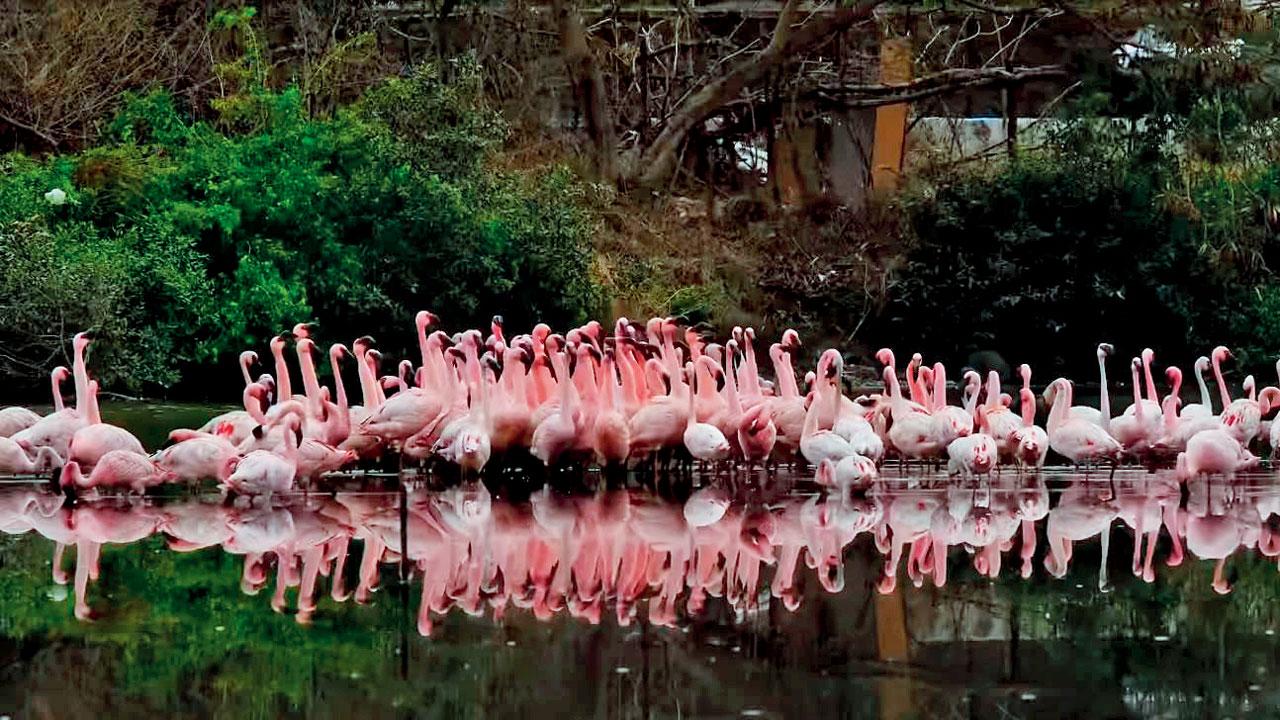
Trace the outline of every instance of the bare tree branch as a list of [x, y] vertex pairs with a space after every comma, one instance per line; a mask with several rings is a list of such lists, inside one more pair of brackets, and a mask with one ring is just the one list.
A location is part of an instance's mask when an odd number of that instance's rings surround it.
[[967, 69], [950, 69], [925, 76], [904, 85], [847, 85], [819, 87], [810, 92], [811, 96], [822, 101], [850, 108], [869, 108], [914, 101], [971, 88], [1018, 84], [1038, 80], [1063, 78], [1068, 76], [1067, 68], [1057, 65], [1008, 69], [1001, 68]]
[[690, 131], [721, 107], [764, 78], [767, 74], [790, 58], [826, 43], [845, 31], [871, 18], [874, 11], [885, 0], [865, 0], [852, 7], [836, 9], [829, 14], [816, 17], [797, 27], [792, 27], [797, 1], [789, 0], [779, 15], [771, 42], [763, 51], [734, 65], [724, 76], [708, 84], [680, 105], [652, 144], [628, 158], [627, 175], [645, 185], [657, 184], [672, 171], [677, 151]]

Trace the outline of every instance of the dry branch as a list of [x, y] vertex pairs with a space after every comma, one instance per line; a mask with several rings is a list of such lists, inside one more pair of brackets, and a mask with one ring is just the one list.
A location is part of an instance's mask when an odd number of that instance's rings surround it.
[[822, 45], [851, 28], [871, 18], [874, 11], [885, 0], [866, 0], [852, 7], [837, 9], [828, 14], [814, 17], [798, 27], [792, 27], [798, 2], [789, 0], [779, 15], [771, 43], [758, 54], [738, 62], [722, 77], [709, 83], [678, 106], [654, 142], [645, 148], [633, 150], [626, 164], [627, 178], [648, 186], [661, 182], [673, 170], [677, 151], [693, 128], [750, 87], [760, 82], [773, 70], [792, 57]]

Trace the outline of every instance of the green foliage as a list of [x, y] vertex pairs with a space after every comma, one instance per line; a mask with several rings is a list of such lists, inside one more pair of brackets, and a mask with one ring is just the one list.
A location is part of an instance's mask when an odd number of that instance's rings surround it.
[[[0, 336], [12, 326], [34, 335], [42, 318], [65, 318], [67, 333], [92, 324], [118, 342], [95, 359], [132, 372], [130, 385], [171, 383], [185, 362], [220, 363], [299, 321], [319, 320], [328, 338], [346, 340], [364, 334], [409, 344], [412, 313], [429, 307], [457, 327], [503, 313], [514, 323], [581, 321], [601, 303], [592, 275], [591, 237], [597, 226], [582, 185], [563, 169], [515, 174], [493, 170], [488, 162], [505, 136], [505, 126], [483, 104], [473, 61], [455, 62], [447, 82], [430, 66], [377, 88], [353, 108], [340, 109], [330, 118], [308, 119], [299, 89], [270, 92], [248, 78], [211, 123], [188, 121], [165, 93], [131, 97], [107, 128], [108, 143], [80, 154], [37, 161], [19, 156], [5, 156], [0, 177], [0, 219], [16, 263], [3, 269], [8, 297], [25, 298], [11, 321], [0, 317]], [[67, 202], [55, 206], [43, 198], [52, 187], [66, 191]], [[103, 367], [109, 381], [124, 379]]]
[[905, 266], [896, 276], [881, 326], [896, 339], [955, 358], [977, 350], [999, 350], [1010, 362], [1040, 362], [1068, 370], [1084, 370], [1092, 354], [1080, 351], [1104, 339], [1124, 344], [1126, 354], [1151, 345], [1183, 365], [1219, 342], [1239, 349], [1250, 370], [1261, 370], [1280, 350], [1280, 329], [1271, 318], [1278, 304], [1272, 292], [1280, 226], [1280, 152], [1273, 118], [1280, 104], [1273, 80], [1280, 68], [1277, 38], [1269, 35], [1235, 48], [1218, 44], [1151, 61], [1127, 72], [1110, 66], [1093, 78], [1048, 146], [999, 165], [926, 179], [900, 199], [907, 249]]
[[0, 340], [9, 350], [7, 371], [27, 377], [54, 358], [62, 359], [62, 339], [70, 329], [93, 328], [106, 339], [100, 360], [103, 381], [135, 389], [146, 383], [170, 384], [176, 380], [175, 365], [189, 349], [175, 341], [198, 332], [207, 318], [210, 284], [203, 274], [203, 258], [193, 250], [189, 240], [151, 223], [114, 231], [100, 229], [85, 221], [66, 221], [50, 227], [40, 218], [0, 225], [0, 291], [8, 301], [0, 306]]
[[477, 172], [506, 137], [507, 129], [499, 114], [484, 107], [482, 69], [473, 56], [464, 56], [448, 63], [446, 74], [440, 65], [431, 63], [420, 64], [407, 78], [393, 78], [370, 90], [356, 108], [361, 118], [385, 128], [384, 150], [399, 161], [415, 169], [448, 177], [468, 176]]

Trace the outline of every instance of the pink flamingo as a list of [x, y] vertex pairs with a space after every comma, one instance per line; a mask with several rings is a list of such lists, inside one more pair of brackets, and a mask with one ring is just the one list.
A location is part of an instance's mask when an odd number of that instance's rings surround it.
[[602, 366], [604, 389], [604, 406], [597, 415], [592, 430], [593, 437], [592, 444], [597, 461], [603, 467], [620, 466], [625, 464], [630, 452], [630, 430], [624, 417], [616, 371], [613, 350], [606, 350]]
[[999, 373], [993, 370], [988, 373], [986, 409], [985, 415], [989, 434], [995, 441], [1001, 458], [1012, 459], [1016, 445], [1010, 438], [1023, 424], [1020, 416], [1016, 415], [1001, 402], [1001, 386]]
[[[687, 418], [682, 440], [685, 447], [696, 460], [714, 463], [728, 459], [731, 447], [725, 435], [714, 425], [696, 420], [695, 400], [698, 391], [706, 388], [705, 384], [710, 378], [710, 373], [694, 374], [695, 388], [689, 393]], [[715, 364], [712, 359], [704, 357], [699, 359], [698, 365]]]
[[934, 457], [943, 449], [933, 434], [933, 419], [923, 408], [902, 399], [900, 386], [892, 364], [887, 363], [884, 372], [884, 380], [890, 394], [889, 412], [892, 423], [887, 432], [889, 442], [903, 459], [922, 459]]
[[1248, 451], [1227, 428], [1202, 431], [1188, 439], [1185, 451], [1179, 454], [1177, 460], [1177, 471], [1180, 478], [1189, 479], [1212, 474], [1221, 474], [1231, 480], [1238, 471], [1254, 467], [1258, 462], [1258, 458]]
[[73, 487], [83, 489], [99, 487], [126, 489], [141, 493], [150, 487], [174, 480], [177, 475], [162, 468], [145, 455], [127, 450], [109, 450], [100, 457], [88, 476], [83, 475], [78, 461], [68, 461], [62, 468], [60, 485], [65, 488]]
[[557, 379], [559, 395], [559, 405], [555, 412], [538, 424], [533, 434], [531, 449], [531, 454], [548, 466], [555, 464], [567, 453], [573, 449], [584, 426], [584, 418], [581, 410], [577, 405], [577, 391], [569, 376], [567, 356], [564, 351], [557, 351], [551, 357]]
[[1046, 426], [1051, 448], [1075, 464], [1096, 462], [1103, 459], [1118, 460], [1123, 448], [1119, 442], [1099, 426], [1079, 418], [1069, 417], [1073, 391], [1070, 381], [1060, 377], [1052, 383], [1057, 390]]
[[974, 416], [965, 408], [948, 405], [946, 401], [946, 367], [940, 362], [933, 366], [933, 379], [934, 387], [931, 411], [933, 438], [941, 447], [945, 447], [958, 438], [970, 435], [974, 427]]
[[1048, 435], [1045, 430], [1034, 424], [1036, 405], [1035, 396], [1030, 387], [1031, 370], [1028, 365], [1023, 364], [1018, 367], [1023, 382], [1019, 402], [1023, 425], [1010, 437], [1015, 446], [1015, 460], [1023, 467], [1031, 467], [1038, 471], [1042, 469], [1049, 447]]
[[235, 470], [223, 484], [224, 488], [248, 495], [265, 495], [269, 498], [274, 493], [283, 493], [292, 490], [299, 466], [298, 435], [302, 425], [295, 415], [283, 420], [284, 434], [284, 444], [281, 453], [255, 449], [240, 460]]
[[1192, 419], [1214, 416], [1212, 398], [1204, 378], [1204, 372], [1209, 368], [1210, 359], [1204, 355], [1196, 359], [1194, 366], [1195, 377], [1199, 390], [1200, 402], [1185, 405], [1182, 409], [1180, 414], [1183, 419]]
[[52, 448], [45, 446], [35, 448], [36, 454], [33, 458], [22, 445], [7, 437], [0, 437], [0, 473], [7, 474], [33, 474], [60, 467], [63, 461]]
[[190, 481], [194, 481], [206, 478], [212, 478], [224, 483], [239, 463], [239, 454], [234, 444], [226, 436], [212, 435], [190, 437], [157, 453], [154, 458], [157, 465], [173, 473], [175, 478]]

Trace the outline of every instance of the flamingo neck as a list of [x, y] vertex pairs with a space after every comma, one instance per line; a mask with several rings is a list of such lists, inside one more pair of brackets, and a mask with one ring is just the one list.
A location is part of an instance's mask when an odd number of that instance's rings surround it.
[[292, 399], [291, 381], [288, 367], [285, 358], [282, 344], [275, 344], [272, 348], [276, 369], [277, 393], [276, 404]]
[[1034, 394], [1028, 387], [1024, 387], [1020, 392], [1020, 411], [1024, 427], [1030, 427], [1034, 424], [1035, 410], [1035, 398]]
[[1145, 416], [1141, 391], [1141, 381], [1138, 369], [1135, 365], [1132, 370], [1132, 389], [1134, 401], [1135, 415], [1140, 424], [1145, 418]]
[[300, 342], [297, 347], [297, 352], [308, 404], [315, 414], [319, 415], [320, 387], [314, 360], [309, 349], [304, 350], [304, 345]]
[[918, 366], [914, 358], [908, 364], [906, 371], [906, 380], [908, 392], [911, 401], [920, 404], [924, 404], [921, 389], [918, 383]]
[[1098, 358], [1100, 385], [1100, 392], [1099, 407], [1101, 414], [1102, 428], [1109, 432], [1111, 411], [1105, 356], [1100, 354]]
[[1143, 357], [1143, 362], [1147, 399], [1156, 403], [1160, 402], [1154, 381], [1151, 366], [1151, 361], [1154, 357], [1149, 355]]
[[998, 373], [993, 370], [988, 373], [986, 406], [988, 411], [995, 410], [1000, 404], [1001, 385]]
[[59, 371], [55, 369], [51, 376], [51, 387], [55, 414], [63, 412], [65, 408], [61, 390], [61, 377]]
[[[727, 347], [725, 356], [726, 362], [725, 374], [726, 396], [731, 416], [736, 418], [741, 417], [743, 410], [737, 386], [734, 369], [734, 353], [732, 347]], [[774, 358], [775, 369], [778, 373], [780, 389], [785, 383], [783, 373], [778, 369], [781, 367], [780, 358]]]
[[1222, 404], [1224, 411], [1231, 403], [1231, 399], [1221, 369], [1219, 356], [1215, 353], [1212, 359], [1212, 368], [1219, 391]]
[[78, 345], [74, 348], [73, 369], [74, 382], [76, 391], [76, 412], [81, 417], [87, 417], [89, 410], [89, 383], [85, 358], [85, 349], [87, 345]]
[[[1195, 367], [1196, 378], [1200, 395], [1200, 403], [1212, 413], [1212, 401], [1208, 387], [1204, 379], [1203, 373], [1206, 368], [1198, 364]], [[1280, 364], [1277, 368], [1280, 369]]]
[[946, 407], [946, 381], [945, 366], [941, 363], [935, 363], [933, 370], [933, 399], [932, 408], [935, 412], [940, 411]]

